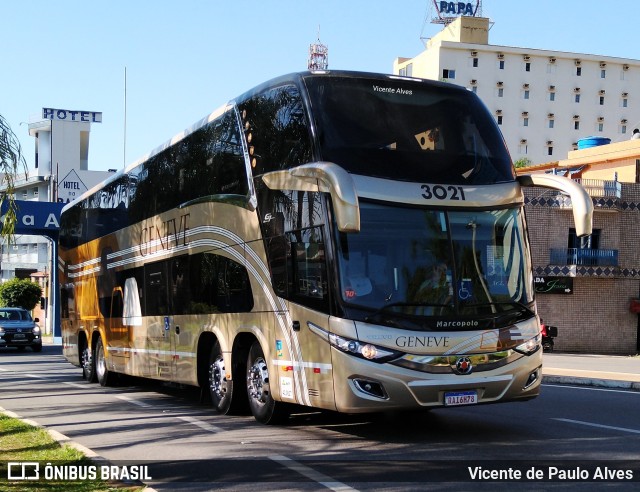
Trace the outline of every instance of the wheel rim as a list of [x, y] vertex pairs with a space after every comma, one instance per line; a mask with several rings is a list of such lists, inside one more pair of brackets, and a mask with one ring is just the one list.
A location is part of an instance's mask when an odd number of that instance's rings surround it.
[[267, 401], [270, 393], [269, 384], [269, 377], [267, 365], [263, 358], [257, 358], [248, 371], [248, 392], [251, 399], [259, 405], [264, 405]]
[[85, 373], [85, 374], [89, 374], [91, 370], [91, 354], [90, 349], [86, 348], [83, 350], [82, 357], [82, 366]]
[[100, 343], [96, 349], [96, 373], [99, 378], [102, 378], [106, 372], [106, 365], [103, 348]]
[[209, 370], [209, 376], [211, 392], [221, 399], [227, 394], [228, 387], [224, 362], [222, 356], [218, 356], [211, 364]]

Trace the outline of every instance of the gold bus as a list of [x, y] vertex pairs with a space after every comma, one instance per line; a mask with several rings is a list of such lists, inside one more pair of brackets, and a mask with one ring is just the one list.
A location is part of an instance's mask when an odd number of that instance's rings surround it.
[[125, 374], [197, 386], [210, 395], [215, 409], [224, 414], [249, 410], [262, 423], [282, 422], [296, 405], [353, 413], [416, 409], [530, 399], [539, 394], [542, 354], [521, 185], [547, 186], [570, 193], [578, 234], [590, 234], [592, 205], [583, 188], [568, 179], [546, 175], [517, 177], [498, 127], [475, 94], [451, 84], [385, 75], [330, 71], [293, 74], [270, 81], [239, 97], [66, 206], [62, 212], [60, 250], [63, 352], [69, 361], [81, 367], [86, 381], [108, 385], [114, 375]]

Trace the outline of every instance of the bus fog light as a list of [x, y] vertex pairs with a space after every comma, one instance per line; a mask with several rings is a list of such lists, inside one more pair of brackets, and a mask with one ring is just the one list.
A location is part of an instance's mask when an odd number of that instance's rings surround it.
[[388, 396], [381, 383], [373, 381], [360, 379], [354, 379], [353, 381], [356, 387], [362, 392], [375, 397], [383, 399], [388, 399]]
[[528, 378], [523, 388], [524, 389], [526, 389], [533, 385], [538, 379], [539, 377], [539, 372], [537, 369], [531, 373]]

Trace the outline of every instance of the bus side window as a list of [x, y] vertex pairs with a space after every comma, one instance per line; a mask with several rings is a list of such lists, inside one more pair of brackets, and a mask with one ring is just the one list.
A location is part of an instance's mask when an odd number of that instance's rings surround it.
[[312, 156], [310, 135], [300, 92], [293, 84], [277, 87], [256, 95], [240, 103], [239, 108], [245, 130], [245, 137], [255, 175], [281, 169], [285, 169], [311, 161]]
[[288, 269], [290, 285], [290, 298], [316, 309], [324, 311], [328, 310], [328, 290], [327, 271], [322, 227], [314, 227], [288, 233], [291, 246], [291, 252], [289, 259]]
[[139, 291], [137, 281], [135, 277], [125, 279], [124, 290], [123, 325], [128, 326], [142, 326], [142, 315]]
[[151, 264], [145, 266], [145, 292], [146, 316], [165, 315], [169, 314], [169, 305], [167, 295], [167, 273], [166, 275], [167, 266], [166, 262], [160, 262]]

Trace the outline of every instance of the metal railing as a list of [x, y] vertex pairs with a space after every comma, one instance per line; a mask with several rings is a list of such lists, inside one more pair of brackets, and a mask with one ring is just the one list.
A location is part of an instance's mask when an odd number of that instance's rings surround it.
[[553, 265], [571, 265], [594, 266], [618, 266], [618, 250], [606, 249], [593, 249], [571, 248], [564, 249], [550, 249], [550, 263]]
[[621, 184], [618, 180], [605, 181], [607, 180], [586, 179], [578, 178], [573, 180], [580, 183], [590, 196], [595, 197], [610, 197], [621, 198]]

